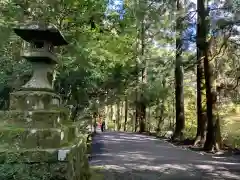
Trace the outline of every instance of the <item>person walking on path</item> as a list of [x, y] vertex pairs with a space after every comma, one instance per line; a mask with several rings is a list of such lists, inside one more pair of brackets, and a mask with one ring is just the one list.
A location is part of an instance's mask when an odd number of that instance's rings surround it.
[[105, 121], [104, 120], [102, 121], [101, 130], [102, 132], [105, 131]]

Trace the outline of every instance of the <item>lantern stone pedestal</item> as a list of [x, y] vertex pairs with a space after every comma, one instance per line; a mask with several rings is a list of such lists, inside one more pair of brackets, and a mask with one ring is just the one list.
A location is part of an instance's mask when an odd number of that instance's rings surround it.
[[25, 41], [24, 49], [21, 55], [33, 65], [33, 75], [29, 81], [17, 91], [10, 94], [10, 111], [0, 112], [0, 180], [7, 180], [13, 179], [22, 180], [85, 180], [89, 179], [88, 159], [86, 154], [87, 150], [86, 144], [87, 136], [80, 133], [80, 124], [73, 123], [68, 118], [68, 111], [61, 107], [61, 99], [58, 95], [54, 93], [52, 83], [47, 76], [51, 76], [54, 70], [54, 66], [59, 62], [53, 52], [54, 46], [68, 45], [59, 31], [55, 27], [50, 25], [28, 24], [14, 29], [15, 33]]

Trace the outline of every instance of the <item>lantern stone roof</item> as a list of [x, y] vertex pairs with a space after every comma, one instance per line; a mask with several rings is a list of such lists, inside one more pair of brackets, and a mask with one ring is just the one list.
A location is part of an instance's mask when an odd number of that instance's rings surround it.
[[28, 42], [41, 41], [45, 41], [49, 42], [54, 46], [60, 46], [69, 44], [67, 42], [61, 33], [56, 27], [55, 25], [51, 24], [29, 23], [31, 24], [25, 24], [17, 26], [19, 27], [14, 28], [14, 32], [23, 39]]

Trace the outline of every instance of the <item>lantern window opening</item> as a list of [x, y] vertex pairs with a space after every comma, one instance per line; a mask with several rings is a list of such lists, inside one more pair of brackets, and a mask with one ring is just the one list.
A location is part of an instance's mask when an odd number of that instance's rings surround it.
[[40, 49], [44, 47], [44, 42], [38, 41], [34, 43], [35, 48]]
[[48, 51], [52, 53], [54, 52], [54, 48], [52, 44], [48, 42], [44, 41], [38, 41], [26, 42], [27, 41], [23, 42], [23, 49], [27, 50], [28, 48], [28, 50], [33, 49], [42, 49], [46, 51]]

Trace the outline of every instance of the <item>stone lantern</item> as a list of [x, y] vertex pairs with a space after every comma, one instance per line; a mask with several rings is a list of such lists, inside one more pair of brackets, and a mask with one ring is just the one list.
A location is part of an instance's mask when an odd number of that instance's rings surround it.
[[[68, 44], [64, 38], [58, 30], [54, 25], [32, 24], [24, 25], [14, 28], [15, 33], [19, 36], [24, 40], [23, 45], [23, 49], [21, 55], [23, 57], [32, 64], [33, 72], [31, 79], [24, 85], [20, 89], [20, 91], [15, 92], [11, 94], [11, 98], [10, 109], [20, 109], [24, 110], [39, 109], [48, 109], [54, 106], [59, 107], [60, 101], [60, 97], [53, 93], [53, 85], [52, 79], [55, 65], [60, 63], [55, 54], [54, 53], [54, 47]], [[19, 98], [19, 96], [23, 96], [25, 94], [27, 98]], [[31, 91], [31, 93], [28, 92]]]
[[54, 46], [60, 46], [68, 44], [64, 38], [55, 26], [51, 25], [47, 26], [38, 24], [32, 24], [28, 25], [20, 26], [14, 29], [15, 33], [19, 36], [24, 40], [25, 40], [22, 53], [22, 57], [23, 57], [33, 64], [33, 75], [31, 79], [28, 83], [23, 86], [24, 88], [41, 89], [47, 89], [52, 90], [51, 82], [48, 81], [47, 77], [48, 73], [52, 73], [55, 64], [59, 63], [58, 59], [54, 53]]
[[10, 169], [14, 177], [8, 177], [8, 179], [34, 179], [38, 180], [47, 179], [60, 179], [65, 180], [88, 179], [89, 176], [88, 161], [86, 153], [86, 147], [87, 135], [81, 134], [79, 122], [72, 122], [69, 118], [68, 110], [61, 105], [60, 96], [54, 93], [52, 82], [52, 75], [56, 64], [60, 63], [54, 53], [54, 47], [68, 44], [56, 27], [52, 25], [44, 25], [36, 23], [20, 26], [14, 29], [15, 33], [24, 40], [22, 56], [32, 64], [33, 71], [32, 76], [29, 81], [16, 91], [10, 94], [10, 111], [0, 111], [0, 179], [7, 179], [1, 172], [7, 173]]

